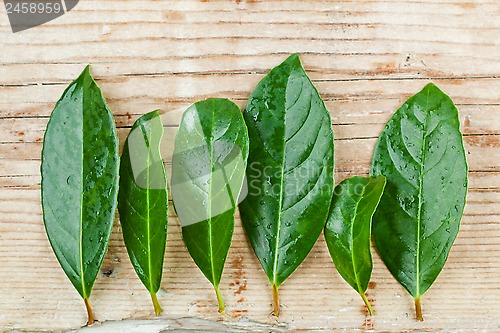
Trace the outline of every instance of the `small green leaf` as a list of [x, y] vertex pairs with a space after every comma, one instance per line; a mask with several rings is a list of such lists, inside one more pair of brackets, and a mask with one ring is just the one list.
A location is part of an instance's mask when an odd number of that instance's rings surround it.
[[457, 235], [465, 204], [468, 183], [467, 176], [468, 170], [458, 116], [458, 112], [451, 99], [433, 84], [428, 84], [423, 90], [412, 97], [398, 110], [388, 122], [381, 134], [374, 153], [371, 171], [371, 175], [384, 175], [387, 179], [387, 185], [373, 220], [373, 235], [378, 252], [391, 273], [415, 299], [418, 320], [422, 320], [420, 298], [434, 282], [446, 262], [451, 247]]
[[119, 160], [118, 155], [118, 142], [113, 118], [98, 87], [91, 76], [88, 66], [77, 79], [66, 89], [51, 115], [44, 138], [41, 169], [42, 179], [42, 202], [44, 222], [48, 237], [57, 258], [66, 274], [85, 302], [88, 312], [88, 325], [94, 322], [89, 301], [92, 288], [106, 252], [116, 210]]
[[226, 99], [209, 99], [194, 104], [184, 112], [176, 138], [172, 166], [172, 196], [182, 229], [183, 238], [189, 252], [197, 265], [209, 281], [213, 284], [219, 303], [219, 311], [223, 313], [224, 305], [219, 288], [224, 265], [231, 242], [234, 226], [234, 216], [239, 195], [243, 184], [248, 153], [248, 134], [241, 112], [235, 104]]
[[137, 274], [146, 288], [150, 293], [157, 316], [163, 311], [157, 300], [156, 295], [160, 287], [166, 243], [168, 212], [168, 204], [167, 183], [164, 166], [160, 152], [160, 145], [163, 134], [163, 125], [157, 110], [140, 117], [134, 124], [126, 140], [121, 158], [120, 175], [120, 187], [118, 201], [118, 205], [124, 240], [131, 261]]
[[247, 173], [249, 188], [248, 196], [240, 205], [240, 213], [245, 230], [273, 288], [274, 302], [274, 315], [279, 315], [278, 288], [304, 260], [312, 248], [324, 227], [329, 210], [334, 187], [333, 167], [334, 163], [334, 147], [330, 116], [323, 101], [302, 67], [298, 55], [294, 54], [264, 77], [250, 96], [244, 114], [249, 133], [250, 145]]
[[373, 266], [370, 245], [372, 217], [378, 205], [384, 189], [386, 181], [384, 176], [366, 178], [358, 176], [343, 180], [335, 189], [328, 219], [325, 228], [325, 239], [336, 268], [341, 276], [358, 292], [364, 301], [371, 315], [373, 315], [373, 311], [365, 295], [371, 276]]

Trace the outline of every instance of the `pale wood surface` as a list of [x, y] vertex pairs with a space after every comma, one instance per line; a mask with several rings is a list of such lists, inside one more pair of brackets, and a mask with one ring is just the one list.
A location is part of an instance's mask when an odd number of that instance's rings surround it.
[[148, 293], [143, 289], [129, 261], [116, 220], [108, 253], [91, 297], [99, 321], [135, 320], [124, 324], [110, 322], [93, 330], [124, 331], [124, 327], [143, 327], [145, 331], [172, 329], [252, 330], [261, 331], [337, 329], [388, 331], [414, 330], [435, 331], [499, 331], [500, 319], [500, 78], [500, 3], [496, 1], [427, 0], [405, 1], [252, 1], [82, 0], [74, 10], [51, 23], [13, 35], [2, 6], [0, 16], [0, 330], [61, 330], [78, 328], [86, 322], [83, 303], [60, 268], [45, 235], [40, 206], [40, 155], [44, 130], [51, 110], [66, 86], [89, 62], [116, 119], [121, 145], [136, 117], [157, 108], [165, 110], [166, 137], [170, 147], [182, 110], [195, 101], [207, 97], [228, 97], [242, 107], [252, 89], [268, 70], [279, 63], [290, 53], [299, 52], [306, 68], [331, 112], [336, 139], [336, 181], [353, 174], [367, 174], [374, 144], [385, 122], [403, 101], [432, 80], [458, 104], [470, 169], [470, 191], [461, 230], [442, 274], [423, 298], [425, 323], [414, 321], [412, 300], [391, 276], [375, 252], [374, 273], [368, 294], [377, 316], [367, 319], [361, 300], [335, 271], [322, 237], [301, 267], [281, 286], [282, 316], [277, 320], [270, 317], [271, 289], [237, 218], [234, 238], [221, 286], [227, 305], [227, 316], [219, 317], [213, 291], [190, 258], [182, 242], [178, 221], [171, 215], [163, 283], [159, 296], [165, 311], [164, 321], [136, 321], [153, 317]]

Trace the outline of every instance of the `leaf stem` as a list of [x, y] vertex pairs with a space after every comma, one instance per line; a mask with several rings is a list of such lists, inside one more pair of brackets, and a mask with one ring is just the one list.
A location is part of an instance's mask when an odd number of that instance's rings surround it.
[[370, 316], [373, 316], [374, 314], [373, 307], [372, 309], [371, 305], [368, 300], [365, 294], [364, 293], [360, 293], [360, 295], [362, 298], [369, 312]]
[[84, 301], [88, 316], [87, 325], [88, 326], [92, 326], [95, 322], [91, 305], [88, 299], [86, 298], [84, 298]]
[[415, 298], [415, 305], [416, 315], [416, 319], [420, 321], [424, 321], [422, 311], [421, 302], [420, 297], [416, 297], [418, 298]]
[[154, 308], [156, 316], [159, 316], [163, 311], [155, 293], [150, 293]]
[[278, 286], [275, 284], [273, 284], [273, 310], [271, 314], [274, 316], [278, 317], [280, 314], [280, 310], [279, 295]]
[[215, 292], [216, 294], [219, 307], [218, 313], [219, 312], [220, 314], [224, 314], [225, 306], [222, 296], [220, 292], [219, 286], [217, 285], [218, 286], [214, 286]]

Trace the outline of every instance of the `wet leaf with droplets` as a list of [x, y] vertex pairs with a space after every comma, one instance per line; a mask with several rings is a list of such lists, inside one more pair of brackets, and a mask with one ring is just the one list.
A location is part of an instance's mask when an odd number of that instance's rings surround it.
[[360, 295], [365, 303], [371, 315], [373, 315], [373, 311], [365, 295], [371, 276], [373, 266], [370, 246], [372, 217], [378, 205], [385, 187], [386, 180], [384, 176], [364, 178], [357, 176], [343, 180], [335, 189], [329, 214], [324, 232], [326, 242], [336, 268], [345, 281], [351, 285]]
[[160, 286], [165, 252], [168, 214], [168, 205], [167, 182], [162, 158], [160, 152], [160, 145], [163, 134], [163, 126], [158, 110], [141, 116], [134, 124], [125, 142], [121, 159], [120, 172], [120, 186], [118, 200], [118, 206], [124, 241], [134, 269], [151, 296], [156, 314], [159, 315], [162, 311], [156, 296]]
[[99, 88], [94, 81], [88, 66], [77, 79], [69, 85], [56, 105], [48, 123], [44, 139], [41, 170], [42, 178], [42, 203], [45, 228], [52, 247], [63, 269], [75, 288], [84, 299], [89, 315], [88, 323], [92, 324], [94, 320], [88, 299], [105, 255], [115, 214], [118, 183], [118, 143], [114, 121]]
[[387, 176], [387, 185], [373, 220], [373, 235], [378, 252], [393, 275], [415, 299], [418, 319], [421, 319], [420, 297], [425, 293], [435, 280], [445, 264], [452, 245], [457, 235], [465, 204], [467, 189], [467, 166], [463, 141], [459, 126], [458, 112], [451, 99], [433, 84], [428, 84], [423, 90], [412, 97], [400, 108], [388, 122], [379, 139], [373, 156], [371, 174]]
[[273, 288], [274, 298], [274, 314], [279, 314], [278, 295], [278, 288], [306, 258], [323, 229], [328, 213], [334, 186], [333, 174], [334, 154], [333, 135], [330, 116], [323, 101], [302, 67], [298, 55], [294, 54], [268, 74], [258, 85], [249, 98], [244, 115], [249, 130], [250, 148], [247, 175], [249, 190], [248, 196], [240, 205], [240, 213], [245, 230]]
[[244, 180], [248, 151], [248, 135], [241, 111], [234, 103], [226, 99], [208, 99], [194, 104], [184, 112], [176, 138], [172, 166], [171, 190], [176, 212], [182, 227], [183, 239], [190, 254], [201, 271], [214, 286], [219, 303], [219, 312], [225, 309], [219, 289], [222, 273], [231, 242], [234, 226], [234, 215]]

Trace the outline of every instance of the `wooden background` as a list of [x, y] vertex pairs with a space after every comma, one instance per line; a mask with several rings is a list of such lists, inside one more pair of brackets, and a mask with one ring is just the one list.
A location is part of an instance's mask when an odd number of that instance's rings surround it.
[[209, 97], [228, 97], [242, 107], [253, 88], [269, 69], [283, 61], [290, 53], [299, 52], [305, 67], [331, 111], [336, 140], [336, 182], [354, 174], [367, 175], [374, 144], [384, 124], [405, 99], [432, 81], [449, 94], [458, 105], [470, 170], [470, 189], [461, 230], [442, 274], [423, 298], [425, 323], [415, 322], [412, 298], [397, 284], [375, 252], [373, 278], [368, 293], [377, 315], [369, 319], [359, 296], [336, 274], [322, 236], [307, 259], [281, 288], [282, 316], [277, 320], [271, 317], [271, 289], [237, 218], [234, 236], [221, 286], [227, 305], [227, 316], [220, 318], [211, 286], [192, 262], [182, 242], [178, 221], [171, 215], [163, 282], [159, 297], [165, 311], [162, 320], [140, 321], [153, 318], [149, 296], [132, 269], [122, 239], [119, 224], [116, 220], [108, 252], [91, 298], [96, 316], [105, 325], [94, 329], [109, 332], [122, 324], [154, 331], [170, 328], [267, 331], [335, 329], [389, 331], [411, 330], [438, 331], [498, 331], [500, 326], [500, 77], [500, 3], [495, 0], [441, 0], [307, 1], [81, 0], [74, 10], [53, 22], [13, 35], [3, 6], [0, 10], [0, 330], [63, 330], [81, 327], [87, 320], [83, 303], [61, 269], [45, 236], [40, 205], [40, 156], [44, 131], [50, 113], [65, 88], [89, 63], [115, 117], [121, 145], [136, 117], [157, 108], [165, 111], [167, 151], [171, 144], [182, 110], [195, 101]]

